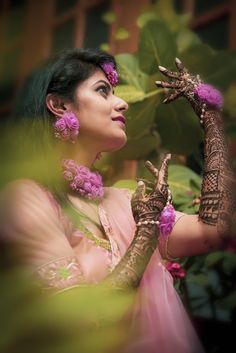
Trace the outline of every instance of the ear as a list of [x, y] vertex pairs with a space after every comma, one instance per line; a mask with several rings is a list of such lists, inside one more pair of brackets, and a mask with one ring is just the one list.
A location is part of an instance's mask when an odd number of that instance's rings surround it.
[[51, 93], [49, 93], [46, 97], [46, 103], [47, 107], [53, 115], [58, 117], [62, 117], [64, 113], [68, 110], [68, 105], [64, 99], [55, 95]]

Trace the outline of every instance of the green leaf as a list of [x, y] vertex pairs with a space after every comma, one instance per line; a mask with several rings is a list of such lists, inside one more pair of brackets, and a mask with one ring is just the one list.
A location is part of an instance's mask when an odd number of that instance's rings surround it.
[[130, 104], [129, 109], [126, 114], [126, 119], [127, 117], [126, 123], [128, 139], [137, 139], [145, 135], [149, 135], [151, 131], [154, 122], [155, 114], [155, 106], [159, 103], [160, 99], [158, 94], [151, 97], [140, 102]]
[[208, 287], [210, 283], [209, 280], [208, 276], [204, 274], [195, 274], [197, 275], [190, 273], [192, 274], [190, 274], [186, 276], [186, 280], [187, 282], [196, 284], [203, 287]]
[[116, 21], [117, 17], [115, 12], [113, 11], [108, 11], [104, 13], [102, 17], [102, 19], [105, 23], [110, 24], [114, 23]]
[[197, 196], [200, 192], [201, 188], [201, 180], [199, 179], [198, 181], [196, 180], [191, 179], [190, 181], [190, 185], [191, 189], [195, 194], [196, 195], [197, 193]]
[[144, 159], [147, 155], [153, 151], [154, 151], [159, 148], [160, 142], [157, 137], [149, 134], [137, 139], [128, 139], [128, 141], [126, 145], [122, 149], [122, 150], [115, 152], [113, 152], [113, 156], [115, 159], [119, 159], [134, 160]]
[[168, 180], [174, 201], [178, 198], [178, 195], [189, 195], [187, 194], [191, 191], [190, 182], [192, 180], [193, 180], [197, 183], [201, 183], [201, 179], [195, 172], [188, 168], [184, 166], [178, 165], [170, 165], [169, 167]]
[[141, 71], [138, 64], [138, 60], [136, 56], [132, 54], [120, 54], [115, 57], [116, 58], [119, 74], [119, 76], [122, 82], [126, 83], [127, 85], [132, 86], [139, 90], [144, 90], [146, 85], [146, 81], [147, 81], [149, 77]]
[[140, 89], [138, 89], [134, 86], [129, 85], [125, 84], [121, 84], [115, 88], [115, 94], [120, 97], [124, 100], [129, 103], [130, 103], [145, 99], [144, 98], [144, 91]]
[[201, 41], [199, 37], [195, 33], [190, 30], [186, 28], [184, 28], [178, 32], [176, 39], [177, 49], [178, 47], [178, 53], [182, 53], [183, 51], [188, 49], [190, 47], [201, 43]]
[[157, 129], [160, 134], [162, 141], [162, 147], [176, 154], [182, 154], [187, 155], [193, 152], [197, 147], [200, 143], [202, 139], [202, 131], [198, 119], [193, 111], [189, 105], [184, 101], [177, 101], [167, 105], [162, 104], [157, 107], [155, 120], [157, 125]]
[[[195, 73], [199, 73], [203, 80], [212, 84], [224, 91], [233, 82], [236, 75], [236, 53], [232, 51], [228, 50], [220, 51], [217, 52], [208, 46], [203, 44], [199, 44], [188, 48], [187, 50], [182, 53], [180, 57], [183, 62], [190, 72]], [[214, 65], [211, 64], [214, 63]]]
[[115, 37], [116, 40], [124, 40], [128, 38], [129, 38], [130, 34], [128, 30], [122, 27], [118, 28], [116, 32], [114, 37]]
[[125, 179], [121, 180], [117, 181], [119, 182], [114, 183], [114, 185], [112, 186], [119, 188], [126, 188], [132, 191], [136, 190], [137, 186], [137, 182], [135, 180], [131, 179]]
[[223, 299], [219, 301], [217, 301], [217, 303], [220, 307], [225, 309], [232, 310], [236, 308], [236, 291], [231, 292], [228, 296]]
[[222, 261], [224, 257], [224, 253], [221, 251], [216, 251], [218, 252], [211, 253], [207, 255], [206, 254], [205, 261], [205, 265], [209, 267], [212, 266], [216, 265], [217, 264]]
[[168, 27], [164, 21], [156, 20], [154, 21], [150, 21], [144, 25], [141, 31], [139, 41], [138, 56], [141, 70], [148, 74], [155, 74], [158, 70], [158, 65], [162, 65], [167, 67], [171, 67], [174, 63], [174, 59], [176, 56], [177, 50], [175, 41], [174, 36], [170, 31]]
[[226, 253], [225, 256], [225, 258], [222, 264], [222, 268], [225, 274], [229, 275], [233, 274], [236, 270], [236, 254], [232, 253]]

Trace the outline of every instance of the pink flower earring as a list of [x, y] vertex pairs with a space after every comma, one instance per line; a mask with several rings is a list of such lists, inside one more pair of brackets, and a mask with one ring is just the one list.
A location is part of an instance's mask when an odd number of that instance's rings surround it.
[[65, 141], [69, 141], [73, 143], [74, 143], [79, 133], [79, 128], [80, 126], [79, 121], [76, 115], [72, 112], [65, 112], [62, 117], [58, 118], [57, 119], [55, 123], [53, 124], [55, 137], [61, 140]]

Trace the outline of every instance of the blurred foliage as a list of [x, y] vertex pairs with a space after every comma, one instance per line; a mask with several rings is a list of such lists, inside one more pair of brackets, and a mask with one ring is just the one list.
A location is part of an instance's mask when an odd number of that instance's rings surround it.
[[1, 295], [0, 308], [1, 324], [0, 347], [0, 353], [26, 353], [30, 352], [41, 353], [89, 353], [93, 352], [106, 353], [123, 351], [124, 346], [128, 338], [130, 323], [125, 318], [131, 309], [133, 298], [133, 293], [118, 293], [101, 285], [79, 286], [57, 294], [43, 295], [38, 286], [24, 269], [12, 269], [1, 273]]

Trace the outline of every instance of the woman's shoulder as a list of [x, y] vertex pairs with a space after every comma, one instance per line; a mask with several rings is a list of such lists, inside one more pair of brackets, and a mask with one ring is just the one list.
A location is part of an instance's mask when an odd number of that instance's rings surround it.
[[36, 217], [37, 211], [39, 215], [43, 213], [47, 214], [51, 214], [55, 212], [55, 208], [53, 207], [53, 203], [50, 197], [50, 192], [42, 185], [33, 180], [29, 179], [19, 179], [10, 182], [1, 190], [0, 197], [0, 218], [2, 223], [9, 221], [16, 223], [25, 221], [29, 222], [31, 219]]

